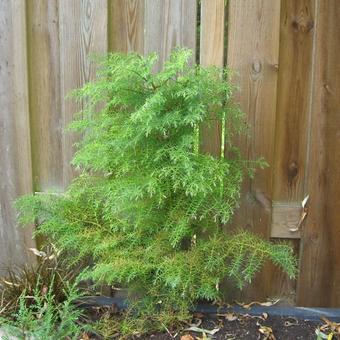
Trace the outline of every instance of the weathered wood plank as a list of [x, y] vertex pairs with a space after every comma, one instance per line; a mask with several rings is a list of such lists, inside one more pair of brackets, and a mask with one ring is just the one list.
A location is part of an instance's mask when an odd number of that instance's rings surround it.
[[170, 0], [145, 0], [145, 22], [144, 52], [146, 55], [152, 52], [157, 52], [159, 55], [159, 60], [155, 68], [159, 70], [173, 48], [178, 46], [190, 48], [193, 50], [193, 55], [195, 55], [196, 35], [196, 0], [178, 0], [174, 1]]
[[219, 66], [223, 66], [224, 58], [224, 38], [225, 18], [224, 14], [225, 8], [225, 0], [201, 0], [201, 17], [200, 40], [200, 64], [204, 66], [214, 65]]
[[26, 42], [26, 31], [25, 2], [18, 0], [0, 0], [0, 105], [1, 109], [0, 122], [0, 153], [1, 157], [0, 174], [0, 274], [7, 266], [21, 265], [34, 258], [27, 251], [27, 247], [32, 247], [34, 244], [32, 240], [32, 229], [21, 230], [17, 228], [16, 219], [16, 213], [13, 207], [13, 202], [18, 196], [32, 192], [31, 152], [28, 101]]
[[63, 126], [61, 111], [60, 90], [59, 26], [58, 7], [58, 1], [42, 1], [28, 0], [27, 5], [28, 54], [29, 74], [30, 113], [31, 127], [32, 159], [34, 183], [34, 191], [58, 190], [62, 188], [63, 184], [62, 130]]
[[[82, 1], [78, 0], [71, 1], [65, 0], [59, 0], [59, 26], [60, 48], [60, 81], [61, 101], [62, 123], [63, 128], [66, 127], [73, 118], [74, 114], [81, 109], [80, 105], [71, 100], [65, 100], [66, 95], [72, 90], [80, 87], [94, 77], [95, 73], [95, 67], [88, 57], [92, 54], [106, 53], [107, 49], [107, 0], [86, 0]], [[77, 134], [64, 133], [62, 140], [63, 164], [63, 185], [66, 186], [76, 174], [75, 170], [70, 166], [70, 162], [73, 157], [74, 151], [74, 145], [78, 138]]]
[[300, 203], [291, 202], [291, 203], [277, 201], [272, 204], [272, 212], [271, 233], [271, 237], [280, 238], [285, 238], [300, 239], [300, 222], [302, 217], [303, 211], [302, 207]]
[[144, 12], [145, 0], [109, 0], [109, 20], [108, 24], [109, 36], [109, 50], [116, 52], [137, 52], [143, 54], [144, 48]]
[[[277, 81], [279, 50], [280, 6], [280, 0], [255, 0], [250, 2], [245, 0], [229, 0], [228, 38], [227, 59], [228, 66], [239, 74], [236, 80], [241, 89], [235, 99], [240, 103], [242, 110], [246, 112], [250, 128], [250, 138], [243, 138], [237, 142], [244, 156], [251, 160], [264, 157], [271, 166], [263, 170], [258, 170], [253, 180], [245, 179], [243, 186], [241, 205], [232, 223], [236, 227], [246, 228], [266, 238], [270, 237], [272, 187], [274, 152], [275, 128], [275, 119], [277, 92]], [[258, 275], [250, 287], [242, 293], [245, 299], [255, 298], [259, 299], [264, 298], [273, 293], [265, 282], [271, 275], [272, 270], [269, 265]]]
[[[311, 81], [312, 56], [313, 52], [314, 0], [295, 1], [291, 0], [283, 0], [281, 7], [280, 46], [278, 86], [278, 94], [275, 137], [275, 157], [274, 161], [275, 175], [273, 186], [273, 202], [287, 202], [287, 204], [300, 205], [305, 195], [305, 184], [307, 168], [307, 146]], [[272, 225], [271, 237], [298, 237], [297, 233], [288, 233], [283, 229], [281, 233], [277, 226]]]
[[242, 138], [238, 143], [245, 157], [251, 160], [255, 160], [259, 157], [264, 157], [271, 166], [263, 170], [257, 171], [254, 180], [244, 180], [244, 199], [241, 206], [240, 213], [236, 215], [235, 223], [242, 227], [246, 226], [265, 237], [269, 237], [270, 213], [270, 200], [272, 193], [272, 181], [274, 149], [277, 76], [278, 65], [279, 47], [280, 0], [253, 1], [250, 3], [244, 0], [231, 0], [229, 4], [228, 41], [228, 49], [227, 63], [229, 67], [240, 75], [236, 80], [241, 89], [236, 98], [244, 112], [246, 112], [250, 126], [250, 139]]
[[338, 307], [340, 303], [340, 231], [340, 170], [340, 136], [339, 132], [340, 122], [340, 68], [339, 57], [340, 35], [340, 9], [338, 1], [330, 0], [316, 1], [315, 18], [315, 28], [316, 32], [314, 49], [315, 53], [314, 60], [314, 77], [311, 107], [310, 142], [309, 151], [309, 175], [307, 187], [307, 191], [310, 195], [309, 212], [302, 234], [302, 249], [300, 263], [300, 273], [297, 292], [297, 301], [299, 305]]
[[[201, 17], [200, 40], [200, 64], [204, 66], [214, 65], [222, 67], [224, 59], [224, 36], [225, 20], [224, 16], [225, 4], [225, 0], [203, 0], [201, 3]], [[221, 150], [222, 136], [222, 125], [220, 120], [219, 120], [212, 114], [209, 120], [209, 123], [202, 124], [200, 131], [200, 151], [203, 153], [208, 153], [220, 158]]]

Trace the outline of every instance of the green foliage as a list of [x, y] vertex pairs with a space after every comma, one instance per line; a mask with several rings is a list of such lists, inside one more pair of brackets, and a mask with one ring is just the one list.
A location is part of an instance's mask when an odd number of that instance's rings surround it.
[[5, 339], [11, 339], [15, 337], [19, 339], [48, 339], [52, 340], [67, 339], [77, 339], [84, 327], [78, 324], [78, 320], [80, 316], [80, 311], [74, 306], [73, 302], [81, 296], [74, 285], [68, 285], [64, 293], [66, 297], [65, 301], [61, 303], [57, 303], [54, 296], [51, 287], [46, 290], [41, 290], [39, 284], [34, 288], [33, 295], [29, 295], [24, 291], [19, 299], [19, 306], [18, 311], [9, 318], [0, 318], [1, 329], [6, 335]]
[[[83, 133], [73, 162], [82, 172], [63, 195], [42, 195], [21, 198], [17, 203], [23, 223], [41, 221], [37, 232], [50, 237], [61, 250], [74, 254], [69, 260], [75, 263], [86, 257], [92, 257], [95, 265], [83, 274], [97, 281], [126, 286], [143, 292], [138, 311], [157, 312], [185, 314], [191, 304], [200, 299], [216, 300], [220, 298], [219, 283], [226, 278], [233, 279], [239, 287], [250, 281], [264, 262], [269, 259], [286, 271], [293, 278], [296, 271], [295, 259], [289, 246], [268, 243], [246, 232], [232, 233], [223, 231], [220, 226], [229, 222], [240, 197], [240, 186], [244, 172], [251, 171], [264, 162], [250, 163], [242, 158], [239, 151], [232, 143], [235, 135], [245, 132], [243, 114], [231, 102], [233, 89], [229, 79], [228, 71], [213, 67], [190, 66], [191, 51], [179, 50], [173, 52], [160, 73], [152, 72], [157, 55], [144, 58], [135, 54], [111, 54], [100, 61], [97, 80], [89, 83], [74, 94], [85, 107], [70, 128]], [[231, 157], [214, 158], [209, 155], [199, 153], [199, 127], [212, 110], [221, 119], [226, 121], [225, 143]]]

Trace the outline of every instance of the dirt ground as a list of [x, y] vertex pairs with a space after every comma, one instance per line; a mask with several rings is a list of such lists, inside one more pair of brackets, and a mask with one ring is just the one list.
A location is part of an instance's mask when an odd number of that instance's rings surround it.
[[220, 339], [237, 340], [241, 339], [254, 340], [264, 339], [271, 340], [277, 340], [316, 339], [315, 329], [323, 324], [322, 322], [298, 320], [293, 318], [285, 318], [267, 315], [264, 319], [244, 316], [240, 316], [232, 321], [233, 317], [227, 316], [228, 320], [224, 317], [205, 319], [198, 327], [199, 329], [214, 330], [217, 332], [213, 335], [205, 333], [205, 338], [202, 331], [198, 332], [184, 330], [178, 334], [162, 333], [155, 334], [141, 337], [144, 339], [165, 340], [170, 339], [193, 340], [208, 339]]

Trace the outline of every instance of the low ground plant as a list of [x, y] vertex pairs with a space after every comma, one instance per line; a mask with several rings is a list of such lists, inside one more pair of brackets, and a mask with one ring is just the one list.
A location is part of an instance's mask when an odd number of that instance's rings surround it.
[[[63, 303], [67, 298], [66, 293], [70, 284], [74, 283], [81, 270], [81, 266], [70, 266], [64, 255], [59, 257], [60, 253], [53, 244], [42, 246], [40, 250], [32, 248], [29, 249], [37, 256], [37, 260], [35, 264], [28, 264], [21, 267], [15, 267], [7, 268], [0, 279], [0, 316], [10, 316], [18, 311], [20, 298], [24, 295], [33, 296], [36, 290], [42, 291], [48, 289], [51, 295], [53, 294], [55, 303]], [[26, 301], [27, 305], [35, 301], [28, 299]]]
[[[246, 231], [232, 232], [227, 225], [239, 203], [242, 177], [262, 165], [261, 161], [252, 162], [245, 160], [233, 142], [235, 135], [244, 133], [244, 116], [232, 100], [233, 88], [226, 68], [191, 66], [191, 52], [185, 48], [173, 52], [161, 71], [157, 73], [153, 69], [158, 55], [143, 57], [136, 54], [109, 54], [100, 60], [97, 79], [75, 92], [75, 96], [84, 106], [70, 128], [83, 134], [72, 164], [82, 172], [62, 195], [40, 195], [23, 197], [17, 203], [22, 224], [40, 221], [36, 233], [42, 234], [70, 255], [67, 260], [73, 264], [90, 257], [94, 263], [82, 275], [99, 283], [129, 287], [131, 306], [125, 325], [130, 333], [129, 325], [144, 320], [153, 327], [162, 328], [177, 318], [186, 318], [189, 308], [198, 300], [216, 300], [221, 298], [220, 283], [227, 278], [241, 288], [252, 279], [265, 261], [270, 260], [294, 277], [296, 273], [296, 261], [290, 248], [284, 244], [272, 244]], [[204, 122], [208, 123], [211, 111], [225, 123], [224, 145], [229, 156], [214, 157], [200, 153], [199, 127]]]
[[81, 311], [77, 309], [74, 303], [81, 296], [75, 285], [68, 285], [64, 291], [65, 298], [63, 302], [57, 302], [53, 292], [52, 286], [42, 288], [38, 283], [34, 288], [32, 294], [28, 294], [24, 290], [18, 300], [18, 307], [16, 312], [6, 317], [0, 316], [1, 336], [2, 339], [46, 339], [54, 340], [67, 339], [78, 339], [80, 335], [87, 327], [82, 325], [79, 322]]

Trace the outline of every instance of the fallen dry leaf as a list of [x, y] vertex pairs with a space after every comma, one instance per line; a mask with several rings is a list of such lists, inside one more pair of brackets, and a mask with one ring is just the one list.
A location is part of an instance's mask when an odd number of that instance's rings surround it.
[[195, 318], [191, 321], [193, 322], [188, 325], [191, 327], [199, 327], [202, 323], [202, 319], [196, 318]]
[[187, 335], [182, 335], [180, 338], [180, 340], [195, 340], [193, 336], [189, 334], [185, 334]]
[[21, 285], [11, 282], [4, 280], [6, 279], [1, 279], [1, 282], [9, 286], [19, 287]]
[[337, 323], [330, 320], [324, 317], [319, 318], [324, 322], [325, 322], [325, 325], [322, 325], [320, 328], [320, 330], [325, 331], [330, 331], [333, 333], [330, 333], [339, 336], [340, 334], [340, 323]]
[[[262, 315], [263, 316], [256, 315], [244, 314], [240, 314], [239, 318], [242, 319], [259, 319], [264, 321], [267, 319]], [[268, 318], [267, 312], [262, 314], [266, 314]]]
[[260, 325], [262, 324], [257, 323], [257, 324], [259, 327], [259, 332], [264, 335], [264, 336], [263, 340], [274, 340], [276, 339], [274, 335], [271, 327]]
[[39, 257], [46, 257], [46, 253], [42, 251], [37, 250], [39, 249], [33, 248], [28, 248], [28, 250], [29, 250], [35, 255]]
[[285, 326], [288, 327], [296, 325], [298, 325], [298, 321], [297, 319], [293, 317], [289, 317], [284, 323]]
[[228, 321], [234, 321], [238, 319], [238, 317], [235, 313], [231, 313], [231, 312], [229, 313], [221, 314], [217, 314], [217, 316], [223, 317]]
[[90, 340], [90, 338], [88, 334], [87, 333], [83, 333], [82, 336], [81, 340]]
[[184, 330], [187, 331], [191, 331], [201, 333], [205, 333], [211, 335], [213, 335], [217, 333], [220, 329], [218, 328], [212, 329], [214, 330], [209, 330], [201, 328], [195, 327], [190, 327]]
[[257, 303], [261, 306], [268, 306], [266, 307], [272, 306], [276, 304], [281, 300], [279, 299], [276, 300], [272, 301], [265, 302], [259, 303]]
[[248, 304], [241, 303], [237, 301], [235, 301], [235, 303], [242, 307], [246, 309], [250, 309], [252, 306], [256, 305], [268, 307], [272, 306], [276, 304], [281, 300], [279, 299], [273, 301], [261, 302], [255, 301], [251, 302]]

